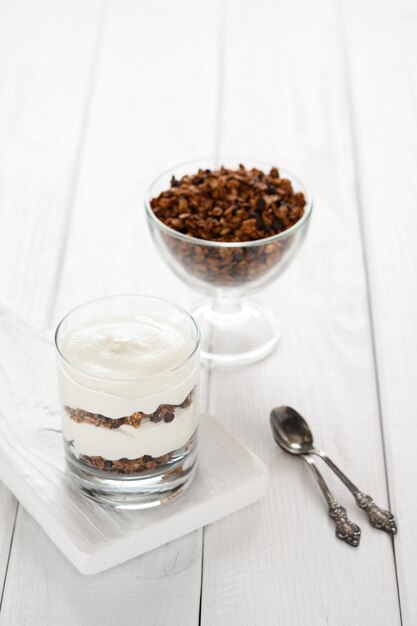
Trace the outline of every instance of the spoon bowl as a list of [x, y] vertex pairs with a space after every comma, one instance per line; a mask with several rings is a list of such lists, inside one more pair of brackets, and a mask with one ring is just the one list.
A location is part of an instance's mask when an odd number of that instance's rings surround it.
[[307, 423], [297, 411], [290, 407], [285, 406], [272, 409], [270, 416], [270, 422], [274, 437], [276, 441], [283, 449], [292, 454], [298, 455], [311, 453], [314, 449], [313, 442], [313, 435]]

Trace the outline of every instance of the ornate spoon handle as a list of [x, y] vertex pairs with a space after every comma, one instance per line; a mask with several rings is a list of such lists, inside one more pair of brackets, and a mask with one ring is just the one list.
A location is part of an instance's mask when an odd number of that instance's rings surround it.
[[395, 519], [393, 515], [390, 511], [381, 508], [376, 505], [370, 495], [367, 495], [360, 491], [357, 491], [354, 496], [359, 507], [364, 509], [367, 513], [370, 524], [374, 527], [385, 531], [391, 534], [397, 534], [397, 527]]
[[322, 450], [314, 450], [314, 453], [321, 457], [329, 466], [351, 492], [355, 498], [357, 505], [366, 511], [370, 524], [375, 528], [380, 529], [390, 534], [394, 535], [397, 531], [397, 527], [395, 519], [393, 515], [390, 511], [381, 508], [377, 506], [371, 496], [365, 494], [359, 490]]
[[348, 519], [346, 509], [337, 502], [330, 491], [322, 475], [317, 468], [313, 458], [307, 455], [301, 455], [303, 459], [307, 462], [328, 504], [330, 517], [335, 521], [336, 527], [335, 536], [353, 547], [357, 547], [360, 541], [361, 531], [357, 525]]

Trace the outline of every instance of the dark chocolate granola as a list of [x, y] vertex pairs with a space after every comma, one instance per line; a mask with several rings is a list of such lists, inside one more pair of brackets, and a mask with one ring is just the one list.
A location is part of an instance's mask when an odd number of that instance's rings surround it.
[[286, 230], [296, 223], [303, 215], [306, 202], [302, 192], [294, 192], [290, 180], [280, 177], [278, 169], [273, 167], [268, 174], [257, 168], [247, 169], [242, 164], [237, 171], [222, 167], [218, 170], [199, 170], [197, 174], [184, 176], [179, 180], [172, 178], [170, 188], [151, 200], [151, 207], [158, 219], [175, 230], [191, 237], [220, 242], [246, 242], [266, 238]]
[[110, 429], [115, 429], [119, 428], [123, 425], [129, 425], [135, 428], [139, 428], [142, 420], [147, 419], [154, 423], [162, 422], [162, 420], [166, 423], [172, 422], [175, 417], [176, 408], [186, 408], [191, 405], [193, 392], [190, 392], [181, 404], [177, 405], [167, 404], [161, 404], [154, 412], [149, 414], [141, 412], [136, 412], [126, 417], [113, 419], [97, 413], [93, 413], [77, 408], [72, 408], [68, 406], [64, 407], [65, 411], [69, 414], [70, 418], [79, 423], [88, 423], [98, 427], [102, 427]]
[[[115, 460], [108, 460], [101, 456], [94, 456], [80, 455], [79, 460], [93, 467], [103, 471], [113, 472], [121, 474], [135, 474], [142, 473], [153, 470], [170, 462], [179, 451], [173, 451], [158, 457], [153, 457], [150, 455], [144, 455], [135, 459], [131, 459], [123, 458]], [[183, 475], [186, 473], [182, 464], [178, 466], [169, 467], [162, 477], [166, 478], [174, 474]], [[188, 450], [194, 439], [195, 435], [184, 445], [184, 450]]]
[[[172, 256], [195, 278], [218, 287], [237, 287], [248, 282], [264, 277], [288, 255], [297, 238], [291, 236], [271, 241], [267, 238], [284, 232], [298, 222], [304, 214], [306, 203], [303, 193], [294, 191], [290, 180], [280, 177], [278, 169], [272, 168], [268, 174], [256, 168], [248, 169], [241, 165], [237, 171], [221, 167], [218, 171], [199, 170], [197, 174], [185, 176], [178, 180], [172, 179], [170, 188], [151, 200], [151, 208], [158, 219], [171, 228], [194, 239], [179, 239], [166, 232], [161, 233], [162, 240]], [[233, 243], [234, 247], [209, 245], [211, 241], [222, 244]], [[247, 242], [254, 242], [253, 246], [248, 246]]]
[[167, 463], [170, 457], [170, 453], [157, 457], [153, 457], [149, 455], [145, 455], [136, 459], [131, 459], [123, 458], [116, 460], [108, 460], [100, 456], [89, 456], [85, 455], [79, 456], [81, 460], [91, 466], [101, 470], [119, 473], [120, 474], [135, 474], [152, 470]]

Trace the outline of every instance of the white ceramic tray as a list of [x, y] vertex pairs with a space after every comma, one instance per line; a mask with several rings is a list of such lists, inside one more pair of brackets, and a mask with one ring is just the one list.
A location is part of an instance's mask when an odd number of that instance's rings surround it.
[[122, 511], [106, 509], [75, 492], [66, 479], [58, 403], [54, 353], [50, 338], [44, 333], [35, 331], [9, 311], [3, 309], [0, 313], [0, 478], [41, 526], [51, 539], [81, 573], [93, 574], [121, 563], [245, 507], [261, 497], [266, 487], [267, 471], [265, 465], [216, 420], [208, 416], [202, 416], [199, 437], [199, 458], [198, 471], [193, 485], [183, 496], [162, 507], [143, 511]]

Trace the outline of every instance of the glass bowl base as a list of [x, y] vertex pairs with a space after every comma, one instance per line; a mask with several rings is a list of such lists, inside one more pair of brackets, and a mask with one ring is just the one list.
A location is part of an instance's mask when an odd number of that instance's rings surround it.
[[281, 325], [269, 309], [253, 301], [245, 300], [234, 302], [222, 302], [220, 306], [216, 301], [206, 301], [193, 308], [191, 312], [199, 324], [201, 332], [201, 356], [203, 360], [226, 366], [238, 366], [258, 361], [264, 358], [274, 350], [281, 335]]
[[67, 441], [65, 447], [68, 476], [73, 486], [86, 497], [110, 508], [133, 510], [152, 508], [167, 503], [184, 493], [191, 485], [195, 476], [197, 468], [196, 458], [197, 446], [196, 434], [190, 441], [190, 445], [175, 452], [171, 461], [166, 464], [155, 469], [138, 474], [130, 475], [122, 475], [89, 466], [73, 455]]

